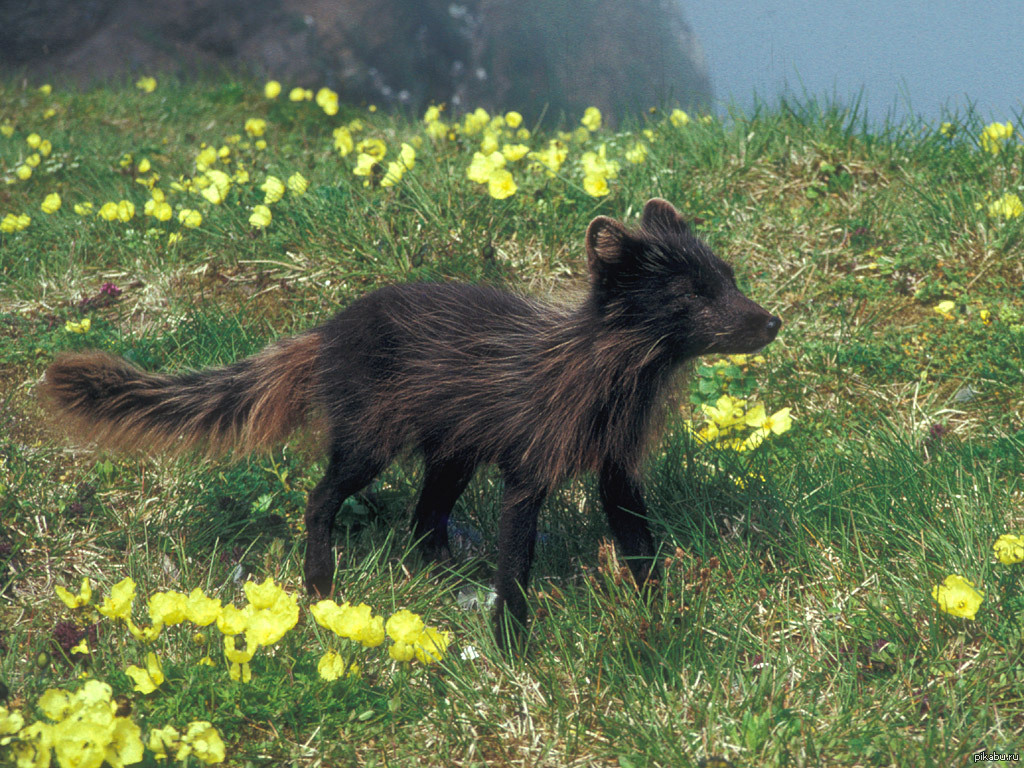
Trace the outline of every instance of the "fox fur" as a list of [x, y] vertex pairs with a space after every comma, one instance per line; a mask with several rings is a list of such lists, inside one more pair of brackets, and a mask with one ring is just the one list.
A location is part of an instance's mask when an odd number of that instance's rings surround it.
[[333, 584], [332, 525], [341, 503], [373, 480], [402, 451], [415, 448], [425, 460], [424, 482], [414, 514], [413, 531], [425, 555], [436, 560], [450, 557], [447, 524], [453, 506], [481, 463], [497, 465], [505, 485], [498, 534], [496, 633], [506, 647], [527, 623], [526, 587], [534, 552], [538, 511], [545, 497], [562, 481], [585, 472], [597, 472], [600, 500], [618, 544], [639, 585], [648, 579], [656, 559], [640, 483], [641, 461], [656, 434], [665, 393], [679, 367], [705, 353], [750, 353], [773, 341], [782, 322], [738, 290], [731, 267], [713, 254], [668, 201], [650, 199], [635, 231], [603, 215], [591, 221], [584, 240], [591, 284], [580, 305], [564, 308], [488, 287], [462, 284], [407, 284], [382, 288], [362, 297], [319, 327], [276, 343], [256, 355], [221, 368], [171, 375], [144, 372], [102, 351], [61, 355], [47, 370], [40, 389], [46, 404], [74, 436], [114, 449], [172, 450], [203, 449], [212, 454], [261, 450], [281, 442], [312, 412], [326, 417], [328, 469], [308, 498], [305, 582], [311, 594], [329, 595]]

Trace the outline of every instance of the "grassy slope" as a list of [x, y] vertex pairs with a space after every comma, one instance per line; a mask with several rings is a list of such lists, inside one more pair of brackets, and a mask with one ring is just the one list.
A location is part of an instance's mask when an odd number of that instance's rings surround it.
[[[92, 670], [156, 722], [182, 722], [214, 705], [233, 760], [338, 764], [354, 757], [397, 765], [688, 765], [715, 753], [745, 765], [949, 765], [950, 756], [1021, 748], [1021, 607], [1016, 571], [993, 562], [991, 542], [1022, 527], [1024, 301], [1020, 221], [988, 217], [988, 203], [1020, 188], [1022, 153], [1014, 139], [996, 156], [977, 145], [983, 126], [968, 115], [953, 139], [913, 122], [870, 131], [849, 110], [785, 104], [727, 121], [676, 125], [660, 114], [619, 134], [603, 131], [576, 143], [556, 177], [512, 162], [518, 193], [500, 202], [465, 176], [480, 134], [419, 144], [415, 166], [396, 187], [366, 186], [332, 147], [332, 129], [355, 118], [396, 157], [400, 142], [424, 135], [423, 123], [347, 107], [331, 118], [313, 104], [264, 100], [258, 85], [234, 83], [48, 94], [0, 83], [0, 119], [15, 130], [0, 140], [0, 177], [14, 178], [34, 131], [54, 146], [29, 179], [0, 187], [0, 213], [31, 214], [28, 230], [0, 236], [0, 677], [19, 703], [31, 704], [49, 686], [72, 683], [80, 670], [55, 657], [41, 671], [30, 665], [66, 613], [52, 589], [90, 576], [101, 590], [130, 574], [142, 592], [199, 587], [237, 601], [236, 566], [299, 588], [304, 495], [318, 479], [318, 459], [299, 445], [241, 464], [102, 457], [69, 447], [45, 428], [31, 388], [59, 350], [100, 346], [154, 368], [200, 367], [229, 361], [321, 319], [377, 284], [421, 279], [487, 280], [552, 295], [583, 281], [582, 232], [596, 213], [631, 220], [648, 197], [663, 196], [691, 216], [754, 297], [784, 317], [784, 331], [751, 373], [768, 408], [792, 407], [795, 426], [744, 458], [696, 450], [674, 430], [650, 465], [652, 510], [669, 555], [663, 587], [646, 603], [617, 581], [608, 554], [597, 555], [605, 524], [584, 510], [589, 484], [570, 485], [547, 507], [532, 600], [537, 616], [528, 663], [508, 664], [494, 653], [485, 614], [460, 609], [454, 596], [476, 568], [442, 579], [404, 556], [406, 516], [419, 470], [414, 460], [395, 466], [375, 487], [372, 501], [346, 507], [337, 593], [385, 612], [408, 606], [483, 653], [476, 661], [450, 654], [442, 669], [405, 671], [367, 662], [363, 681], [326, 684], [312, 671], [324, 640], [306, 620], [280, 654], [255, 664], [252, 685], [227, 684], [222, 668], [206, 672], [186, 640], [162, 639], [171, 690], [142, 699], [120, 671], [141, 654], [108, 628]], [[226, 171], [244, 165], [253, 182], [234, 186], [222, 206], [169, 188], [178, 176], [192, 176], [202, 143], [232, 148]], [[499, 487], [483, 472], [458, 506], [459, 520], [482, 531], [484, 559], [492, 559]], [[961, 573], [984, 589], [986, 600], [974, 622], [938, 613], [929, 590], [949, 573]], [[310, 181], [308, 192], [274, 203], [271, 227], [255, 232], [247, 222], [268, 173], [286, 179], [297, 170]], [[585, 194], [579, 157], [603, 144], [621, 167], [605, 198]], [[176, 213], [166, 224], [141, 215], [149, 191], [136, 180], [147, 157]], [[128, 223], [74, 214], [74, 203], [133, 200], [137, 213]], [[242, 127], [251, 116], [267, 119], [266, 150], [256, 150]], [[186, 230], [176, 219], [182, 206], [202, 211], [202, 227]], [[644, 163], [628, 163], [624, 154], [639, 140], [650, 149]], [[51, 191], [64, 202], [52, 216], [38, 208]], [[730, 479], [754, 469], [766, 482], [742, 486]], [[540, 150], [555, 134], [537, 130], [525, 143]], [[87, 334], [68, 333], [65, 321], [92, 320]], [[107, 281], [124, 289], [113, 301], [99, 293]], [[956, 302], [945, 317], [933, 309], [942, 299]]]

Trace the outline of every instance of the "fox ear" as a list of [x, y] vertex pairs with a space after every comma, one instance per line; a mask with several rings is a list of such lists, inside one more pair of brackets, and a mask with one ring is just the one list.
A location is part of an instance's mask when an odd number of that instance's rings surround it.
[[654, 198], [647, 202], [642, 212], [641, 225], [644, 229], [652, 229], [671, 230], [688, 229], [687, 225], [673, 205], [664, 199]]
[[624, 258], [627, 245], [631, 239], [627, 230], [618, 222], [606, 216], [597, 216], [589, 225], [586, 232], [585, 240], [589, 272], [595, 275], [607, 269], [608, 266], [620, 263]]

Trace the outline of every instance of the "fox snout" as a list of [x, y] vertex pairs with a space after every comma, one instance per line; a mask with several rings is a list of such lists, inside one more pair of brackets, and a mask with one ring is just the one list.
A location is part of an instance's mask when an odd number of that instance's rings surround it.
[[707, 351], [725, 354], [745, 354], [754, 352], [764, 347], [775, 339], [782, 325], [782, 320], [742, 294], [738, 294], [729, 308], [722, 316]]
[[773, 315], [756, 303], [750, 302], [753, 306], [753, 310], [745, 314], [739, 332], [732, 337], [740, 348], [724, 351], [741, 354], [753, 352], [762, 348], [774, 340], [781, 328], [782, 322], [778, 316]]

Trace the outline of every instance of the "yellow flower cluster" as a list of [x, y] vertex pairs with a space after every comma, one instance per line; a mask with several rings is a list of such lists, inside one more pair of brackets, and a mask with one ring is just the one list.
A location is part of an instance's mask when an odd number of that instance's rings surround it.
[[[197, 588], [187, 595], [176, 591], [156, 592], [147, 600], [147, 607], [151, 625], [138, 627], [131, 618], [137, 584], [129, 577], [113, 586], [96, 610], [107, 618], [123, 621], [133, 637], [143, 642], [153, 642], [167, 627], [189, 622], [198, 627], [215, 626], [223, 636], [224, 654], [230, 678], [247, 684], [251, 679], [250, 663], [258, 649], [276, 644], [299, 622], [298, 597], [286, 592], [269, 577], [262, 583], [246, 582], [243, 588], [249, 603], [243, 606], [223, 605], [219, 599], [209, 597]], [[443, 656], [450, 642], [450, 634], [426, 626], [420, 617], [406, 610], [399, 611], [385, 624], [383, 617], [375, 615], [366, 603], [354, 606], [346, 602], [340, 606], [331, 600], [323, 600], [311, 606], [310, 612], [317, 623], [337, 635], [367, 648], [379, 647], [389, 635], [394, 642], [388, 653], [396, 660], [409, 661], [415, 658], [425, 664], [435, 663]], [[144, 667], [130, 665], [125, 673], [135, 682], [135, 690], [148, 695], [165, 682], [161, 666], [155, 654], [149, 653]], [[331, 650], [322, 657], [318, 666], [321, 676], [329, 680], [359, 673], [359, 665]], [[77, 595], [58, 585], [56, 591], [63, 603], [73, 610], [91, 610], [92, 591], [89, 579], [84, 579]]]
[[769, 436], [782, 434], [792, 427], [792, 418], [788, 406], [768, 416], [763, 403], [758, 402], [748, 407], [747, 401], [735, 398], [727, 394], [723, 394], [713, 407], [702, 403], [701, 408], [705, 415], [707, 422], [695, 435], [700, 442], [713, 444], [739, 452], [743, 452], [755, 449]]
[[395, 643], [389, 647], [389, 655], [397, 661], [408, 662], [414, 658], [424, 664], [430, 664], [439, 661], [446, 652], [451, 640], [450, 633], [438, 630], [425, 624], [420, 616], [403, 608], [391, 616], [385, 626], [386, 633]]
[[606, 144], [601, 144], [597, 152], [589, 151], [582, 155], [580, 161], [584, 174], [583, 186], [586, 193], [594, 197], [600, 197], [609, 194], [608, 179], [617, 177], [620, 167], [618, 162], [606, 158]]
[[[476, 151], [466, 172], [467, 178], [486, 187], [490, 196], [499, 200], [508, 198], [518, 192], [518, 186], [507, 164], [518, 162], [529, 154], [529, 146], [518, 142], [530, 138], [529, 130], [521, 127], [523, 117], [517, 112], [509, 112], [504, 115], [490, 116], [483, 108], [477, 108], [474, 112], [467, 114], [460, 129], [461, 133], [467, 136], [481, 134], [480, 149]], [[428, 126], [428, 135], [444, 135], [445, 131], [431, 126], [443, 126], [439, 119], [439, 107], [430, 107], [424, 119]]]
[[998, 123], [989, 124], [982, 132], [980, 139], [983, 150], [994, 155], [999, 155], [1003, 148], [1004, 144], [1010, 140], [1015, 133], [1011, 121], [1004, 124]]
[[1007, 220], [1021, 216], [1024, 212], [1024, 204], [1016, 193], [1007, 193], [988, 205], [987, 213], [990, 218], [1002, 218]]
[[[26, 181], [33, 176], [34, 169], [38, 168], [44, 158], [49, 157], [53, 148], [51, 143], [48, 139], [44, 139], [37, 133], [33, 132], [26, 137], [26, 143], [31, 151], [19, 165], [15, 168], [14, 177], [7, 177], [4, 182], [9, 185], [16, 183], [16, 180]], [[2, 127], [3, 134], [8, 137], [13, 135], [13, 126], [6, 121]]]
[[0, 706], [0, 743], [18, 768], [39, 768], [50, 765], [53, 759], [63, 768], [98, 768], [105, 763], [114, 766], [132, 765], [142, 761], [147, 745], [158, 759], [166, 759], [168, 742], [173, 746], [176, 758], [183, 761], [192, 754], [199, 762], [209, 765], [223, 762], [226, 756], [222, 737], [208, 721], [193, 721], [183, 737], [171, 726], [150, 731], [148, 745], [143, 744], [141, 727], [129, 717], [118, 715], [119, 707], [108, 684], [97, 680], [87, 680], [78, 691], [72, 692], [58, 688], [47, 689], [36, 704], [46, 719], [27, 725], [19, 712]]
[[31, 217], [26, 214], [15, 214], [7, 213], [0, 222], [0, 233], [14, 233], [25, 229], [31, 224]]

